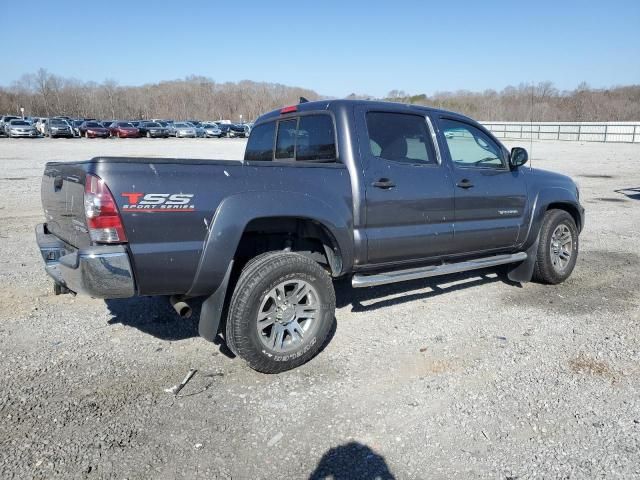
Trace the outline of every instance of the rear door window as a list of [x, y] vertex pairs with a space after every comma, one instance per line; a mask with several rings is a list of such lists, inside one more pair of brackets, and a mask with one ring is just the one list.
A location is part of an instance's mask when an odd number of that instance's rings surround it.
[[369, 112], [366, 116], [366, 122], [369, 135], [371, 154], [382, 159], [405, 163], [435, 165], [437, 164], [435, 152], [432, 145], [425, 117], [419, 115], [390, 112]]

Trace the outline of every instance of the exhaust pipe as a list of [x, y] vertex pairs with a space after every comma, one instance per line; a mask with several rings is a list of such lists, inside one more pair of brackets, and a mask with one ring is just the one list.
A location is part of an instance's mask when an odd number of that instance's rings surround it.
[[170, 302], [172, 306], [178, 315], [183, 318], [190, 318], [192, 314], [192, 308], [184, 300], [182, 296], [177, 296], [175, 295], [170, 297]]

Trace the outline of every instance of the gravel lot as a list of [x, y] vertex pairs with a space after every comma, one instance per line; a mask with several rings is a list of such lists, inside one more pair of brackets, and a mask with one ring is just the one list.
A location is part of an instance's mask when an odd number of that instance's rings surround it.
[[[355, 291], [345, 281], [337, 284], [337, 328], [331, 342], [317, 358], [297, 370], [275, 376], [262, 375], [226, 355], [224, 347], [199, 339], [195, 320], [179, 320], [163, 298], [104, 301], [66, 295], [54, 297], [34, 240], [33, 226], [43, 220], [39, 196], [40, 175], [47, 160], [82, 159], [97, 155], [133, 155], [214, 158], [241, 158], [245, 141], [237, 139], [157, 140], [11, 140], [0, 137], [0, 278], [0, 478], [430, 478], [640, 478], [640, 145], [539, 142], [533, 143], [533, 166], [571, 174], [580, 184], [588, 221], [581, 237], [581, 254], [574, 274], [565, 284], [553, 287], [530, 284], [521, 287], [502, 282], [492, 270]], [[198, 371], [176, 399], [163, 391], [181, 381], [191, 367]]]

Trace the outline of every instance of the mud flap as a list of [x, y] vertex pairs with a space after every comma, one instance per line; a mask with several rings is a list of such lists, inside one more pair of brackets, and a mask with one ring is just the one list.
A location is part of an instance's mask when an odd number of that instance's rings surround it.
[[212, 342], [217, 335], [224, 306], [227, 289], [234, 262], [232, 260], [228, 267], [222, 282], [214, 293], [205, 300], [202, 305], [198, 330], [200, 336]]
[[539, 241], [539, 235], [535, 241], [526, 251], [527, 255], [527, 259], [519, 263], [515, 264], [508, 270], [507, 275], [509, 279], [514, 282], [523, 283], [529, 282], [532, 278], [536, 260]]

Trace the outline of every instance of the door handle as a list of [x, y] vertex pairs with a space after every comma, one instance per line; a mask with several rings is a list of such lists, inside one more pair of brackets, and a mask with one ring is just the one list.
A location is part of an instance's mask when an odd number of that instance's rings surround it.
[[457, 187], [465, 189], [471, 188], [474, 186], [471, 182], [470, 180], [465, 178], [466, 179], [463, 179], [456, 184]]
[[372, 186], [378, 188], [384, 189], [388, 189], [392, 188], [396, 186], [394, 182], [387, 178], [380, 178], [379, 180], [372, 183]]

